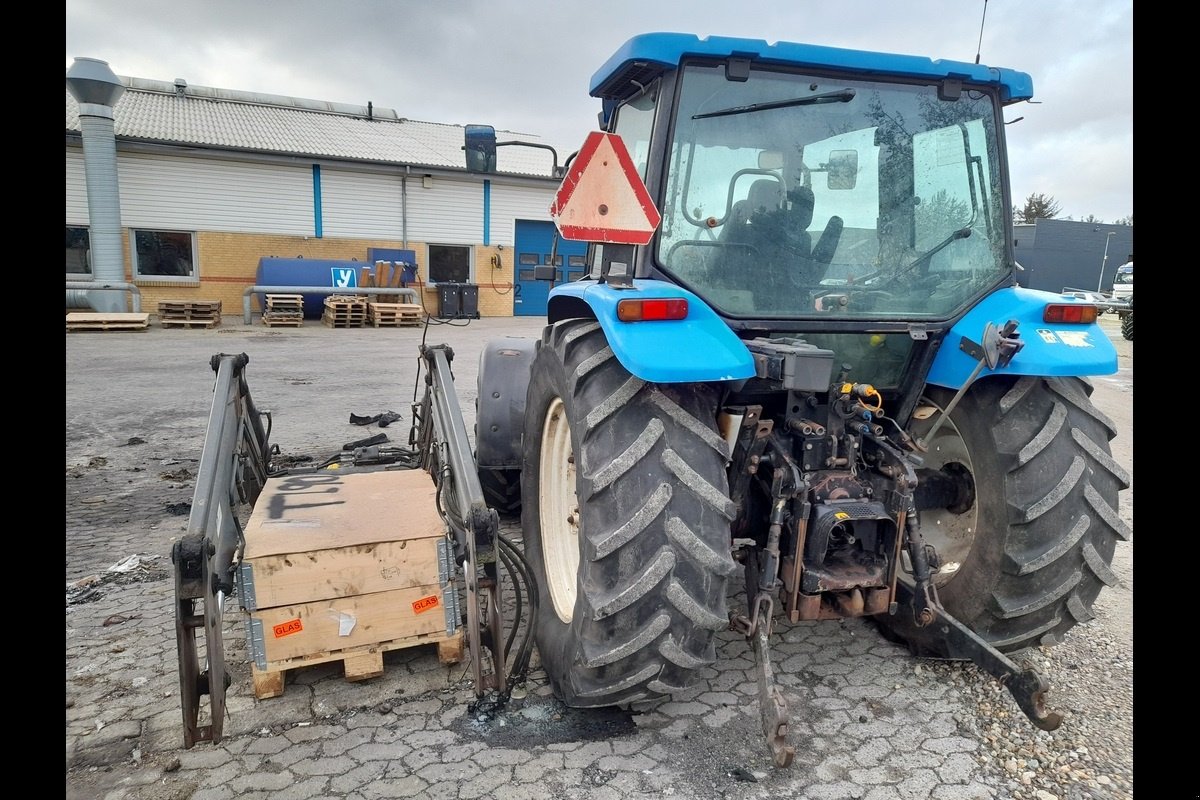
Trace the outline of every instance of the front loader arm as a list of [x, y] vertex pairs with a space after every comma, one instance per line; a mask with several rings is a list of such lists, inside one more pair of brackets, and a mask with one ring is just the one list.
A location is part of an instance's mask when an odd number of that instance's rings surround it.
[[[411, 441], [419, 450], [422, 465], [437, 485], [438, 508], [454, 537], [456, 559], [463, 569], [466, 593], [467, 631], [476, 696], [483, 697], [490, 688], [503, 698], [509, 691], [499, 593], [498, 548], [506, 546], [499, 535], [499, 518], [497, 512], [487, 506], [458, 398], [450, 365], [454, 353], [448, 345], [422, 346], [420, 352], [426, 368], [425, 391], [422, 401], [414, 407]], [[484, 675], [482, 654], [485, 644], [491, 655], [491, 674]], [[488, 619], [480, 620], [481, 594]]]

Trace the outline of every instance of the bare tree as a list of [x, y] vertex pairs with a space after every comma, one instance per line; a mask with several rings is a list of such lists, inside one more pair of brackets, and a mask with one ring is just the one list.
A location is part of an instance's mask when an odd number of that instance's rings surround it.
[[1114, 224], [1128, 226], [1132, 227], [1134, 223], [1133, 222], [1133, 213], [1119, 219], [1115, 220]]

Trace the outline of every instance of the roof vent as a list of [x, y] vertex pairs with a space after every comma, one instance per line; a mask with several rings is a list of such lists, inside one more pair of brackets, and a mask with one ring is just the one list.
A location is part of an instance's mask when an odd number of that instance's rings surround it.
[[187, 87], [187, 81], [182, 78], [175, 78], [174, 84], [177, 96], [183, 96]]
[[107, 63], [97, 59], [77, 57], [67, 72], [66, 78], [67, 88], [80, 104], [111, 107], [116, 105], [118, 99], [124, 91], [124, 84], [112, 71]]

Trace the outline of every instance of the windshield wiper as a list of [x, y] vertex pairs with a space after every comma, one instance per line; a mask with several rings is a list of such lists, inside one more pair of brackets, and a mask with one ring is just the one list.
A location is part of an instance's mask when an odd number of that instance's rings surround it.
[[788, 107], [840, 102], [847, 102], [853, 99], [856, 94], [855, 90], [847, 88], [841, 90], [778, 101], [772, 101], [732, 107], [716, 111], [697, 114], [691, 116], [692, 120], [733, 115]]

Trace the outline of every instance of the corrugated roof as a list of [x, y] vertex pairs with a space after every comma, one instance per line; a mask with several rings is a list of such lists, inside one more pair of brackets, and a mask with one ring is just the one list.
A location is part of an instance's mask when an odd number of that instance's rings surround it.
[[[126, 88], [114, 109], [116, 138], [182, 145], [405, 165], [464, 169], [464, 126], [408, 120], [399, 116], [394, 110], [195, 86], [182, 87], [159, 81], [120, 77]], [[552, 177], [552, 156], [546, 149], [513, 146], [497, 149], [498, 172], [509, 174]], [[77, 103], [68, 89], [66, 93], [66, 131], [81, 132]], [[498, 130], [497, 138], [502, 141], [520, 140], [542, 145], [537, 136]]]

